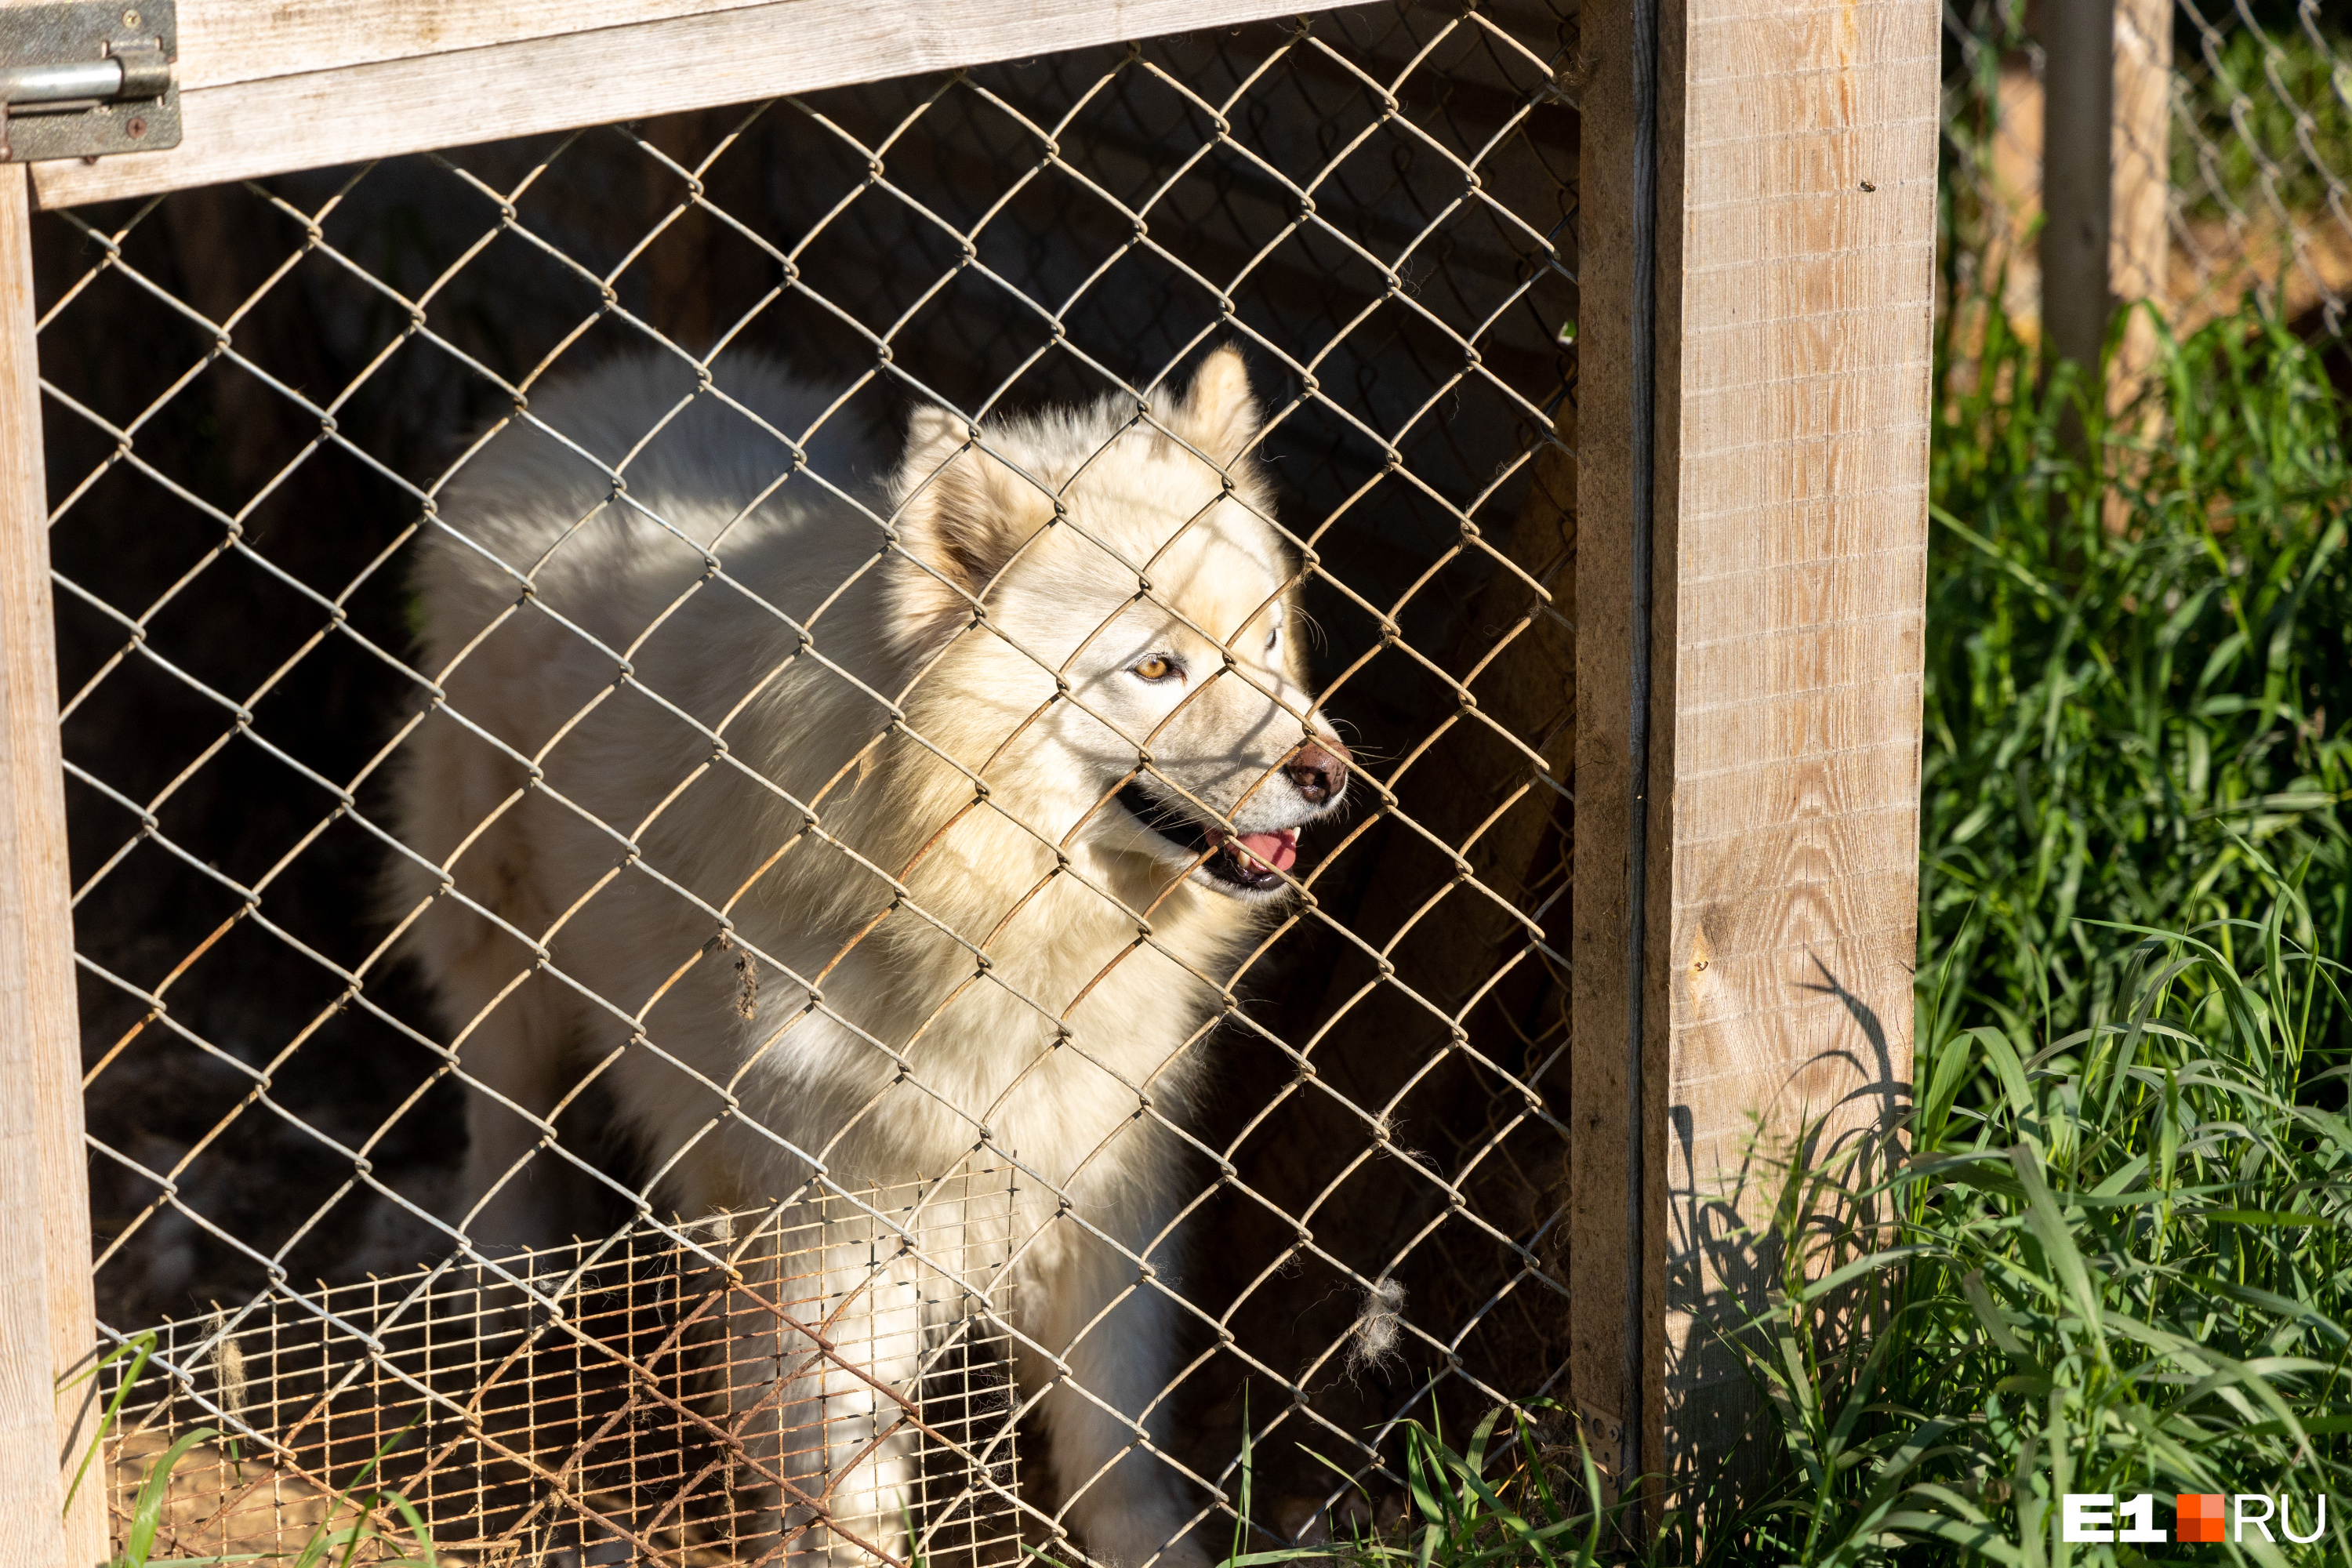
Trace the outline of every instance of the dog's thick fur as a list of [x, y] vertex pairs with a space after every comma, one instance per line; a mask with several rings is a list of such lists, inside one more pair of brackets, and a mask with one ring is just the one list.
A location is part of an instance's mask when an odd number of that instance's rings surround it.
[[[441, 871], [407, 862], [394, 874], [408, 947], [430, 974], [469, 1084], [468, 1231], [478, 1245], [546, 1243], [565, 1230], [563, 1164], [535, 1125], [594, 1064], [663, 1205], [689, 1216], [793, 1194], [813, 1171], [847, 1189], [941, 1174], [985, 1142], [1024, 1168], [1012, 1291], [1017, 1381], [1039, 1406], [1066, 1519], [1093, 1555], [1129, 1567], [1201, 1561], [1183, 1527], [1202, 1503], [1143, 1442], [1161, 1432], [1173, 1360], [1177, 1141], [1223, 977], [1276, 902], [1297, 828], [1339, 805], [1347, 755], [1317, 713], [1295, 650], [1294, 566], [1248, 453], [1260, 421], [1238, 354], [1212, 354], [1184, 395], [997, 420], [974, 432], [942, 408], [916, 409], [897, 470], [845, 500], [803, 472], [735, 521], [793, 463], [786, 446], [706, 392], [650, 439], [694, 384], [650, 361], [622, 361], [533, 397], [532, 414], [564, 439], [518, 423], [488, 443], [448, 489], [419, 572], [425, 659], [447, 694], [415, 732], [399, 803], [404, 840]], [[782, 1466], [780, 1529], [807, 1521], [820, 1474], [835, 1500], [858, 1490], [897, 1553], [903, 1446], [873, 1442], [872, 1391], [838, 1375], [762, 1393], [790, 1422], [826, 1415], [839, 1434]], [[799, 435], [836, 395], [739, 358], [719, 384], [775, 429]], [[877, 1352], [866, 1373], [903, 1387], [912, 1356]], [[837, 482], [856, 458], [817, 447], [810, 468]], [[567, 441], [624, 473], [625, 500]], [[844, 1234], [857, 1279], [870, 1273], [868, 1247]]]

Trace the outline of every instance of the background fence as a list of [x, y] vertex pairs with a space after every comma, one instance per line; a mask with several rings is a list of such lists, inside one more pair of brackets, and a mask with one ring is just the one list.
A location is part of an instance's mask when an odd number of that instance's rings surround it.
[[[2181, 333], [2256, 293], [2305, 338], [2341, 341], [2352, 321], [2352, 17], [2316, 0], [1952, 0], [1944, 9], [1948, 50], [1944, 114], [1947, 141], [1946, 297], [1958, 301], [1991, 295], [2029, 331], [2040, 331], [2051, 308], [2096, 331], [2105, 323], [2095, 301], [2078, 307], [2047, 293], [2042, 272], [2050, 246], [2106, 247], [2104, 267], [2058, 280], [2057, 291], [2105, 289], [2116, 302], [2152, 301]], [[2046, 148], [2061, 155], [2050, 200], [2045, 200]]]

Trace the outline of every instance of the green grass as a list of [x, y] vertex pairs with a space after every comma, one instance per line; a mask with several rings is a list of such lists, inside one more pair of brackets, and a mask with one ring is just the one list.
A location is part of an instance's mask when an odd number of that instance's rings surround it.
[[2352, 1422], [2346, 1379], [2352, 1339], [2352, 1127], [2340, 1111], [2343, 1064], [2315, 1049], [2312, 1026], [2341, 1007], [2343, 972], [2291, 940], [2305, 911], [2284, 885], [2245, 919], [2190, 932], [2142, 932], [2118, 955], [2112, 1008], [2053, 1036], [1979, 1026], [1923, 1040], [1908, 1157], [1878, 1181], [1860, 1182], [1869, 1149], [1791, 1162], [1775, 1224], [1786, 1266], [1760, 1316], [1731, 1329], [1777, 1414], [1781, 1463], [1773, 1479], [1710, 1544], [1714, 1560], [1731, 1563], [2094, 1564], [2178, 1562], [2180, 1547], [2061, 1546], [2050, 1516], [2063, 1492], [2156, 1493], [2158, 1526], [2169, 1530], [2175, 1492], [2284, 1494], [2297, 1531], [2310, 1533], [2319, 1494], [2336, 1499], [2319, 1543], [2210, 1550], [2203, 1561], [2352, 1562]]
[[[1978, 356], [1961, 363], [1947, 339], [1936, 440], [1923, 788], [1920, 995], [1914, 1117], [1892, 1174], [1866, 1145], [1792, 1158], [1775, 1221], [1785, 1269], [1761, 1316], [1727, 1329], [1777, 1413], [1780, 1466], [1707, 1545], [1720, 1562], [2094, 1563], [2179, 1561], [2183, 1547], [2063, 1546], [2048, 1516], [2063, 1492], [2157, 1493], [2167, 1530], [2175, 1491], [2284, 1493], [2304, 1531], [2323, 1492], [2338, 1501], [2320, 1542], [2204, 1548], [2204, 1560], [2352, 1562], [2352, 1408], [2344, 1380], [2352, 1338], [2352, 1163], [2344, 965], [2352, 949], [2352, 568], [2347, 568], [2346, 412], [2309, 348], [2253, 304], [2160, 350], [2158, 373], [2138, 404], [2110, 421], [2063, 371], [2050, 376], [1989, 305]], [[2088, 430], [2084, 454], [2065, 447], [2059, 414], [2072, 405]]]
[[[2352, 943], [2352, 573], [2347, 556], [2346, 414], [2312, 352], [2252, 304], [2179, 342], [2163, 336], [2158, 374], [2138, 405], [2109, 421], [2063, 371], [2050, 378], [1991, 305], [1975, 359], [1945, 354], [1934, 457], [1922, 830], [1921, 977], [1913, 1119], [1899, 1147], [1802, 1148], [1790, 1159], [1774, 1226], [1783, 1273], [1754, 1321], [1717, 1325], [1746, 1356], [1776, 1415], [1777, 1461], [1704, 1542], [1709, 1561], [1811, 1564], [2351, 1561], [2352, 1154], [2344, 969]], [[2168, 1531], [2176, 1491], [2284, 1493], [2305, 1532], [2319, 1493], [2336, 1498], [2326, 1539], [2304, 1547], [2063, 1546], [2049, 1513], [2066, 1492], [2155, 1493]], [[2086, 426], [2086, 456], [2067, 449], [2059, 416], [2071, 404]]]
[[[1598, 1563], [1844, 1565], [2004, 1564], [2050, 1568], [2221, 1561], [2268, 1563], [2352, 1563], [2352, 1127], [2340, 1108], [2346, 1065], [2316, 1044], [2315, 1026], [2343, 1009], [2346, 973], [2288, 935], [2308, 921], [2296, 890], [2280, 882], [2242, 919], [2193, 932], [2122, 932], [2109, 1010], [2057, 1034], [2018, 1037], [1991, 1025], [1942, 1033], [1921, 1042], [1917, 1109], [1902, 1146], [1801, 1144], [1784, 1166], [1769, 1229], [1781, 1266], [1754, 1318], [1715, 1325], [1746, 1359], [1773, 1415], [1769, 1457], [1699, 1536], [1687, 1520], [1630, 1549], [1588, 1510], [1590, 1467], [1490, 1416], [1460, 1455], [1418, 1426], [1405, 1432], [1406, 1521], [1377, 1539], [1236, 1557], [1233, 1568], [1330, 1555], [1370, 1568], [1547, 1568]], [[2052, 1511], [2067, 1491], [2156, 1495], [2155, 1524], [2169, 1531], [2178, 1491], [2279, 1495], [2297, 1532], [2311, 1534], [2321, 1493], [2334, 1501], [2319, 1541], [2202, 1549], [2058, 1543]]]
[[[1801, 1149], [1790, 1159], [1774, 1225], [1784, 1270], [1759, 1317], [1719, 1327], [1745, 1354], [1777, 1417], [1778, 1462], [1705, 1543], [1710, 1561], [1744, 1563], [2122, 1563], [2193, 1560], [2352, 1563], [2352, 1407], [2344, 1379], [2352, 1343], [2352, 1160], [2345, 969], [2352, 943], [2352, 572], [2347, 555], [2346, 413], [2312, 351], [2254, 305], [2160, 348], [2158, 372], [2138, 404], [2110, 420], [1984, 307], [1980, 353], [1962, 362], [1946, 339], [1933, 462], [1916, 1108], [1900, 1148]], [[2326, 1540], [2303, 1547], [2063, 1546], [2048, 1512], [2066, 1492], [2157, 1493], [2165, 1530], [2176, 1491], [2284, 1493], [2305, 1532], [2320, 1493], [2336, 1497]], [[2059, 415], [2071, 405], [2088, 430], [2084, 454], [2065, 447]]]
[[[387, 1440], [328, 1501], [323, 1516], [295, 1552], [215, 1553], [194, 1557], [159, 1558], [152, 1555], [169, 1505], [173, 1471], [190, 1451], [219, 1436], [213, 1429], [200, 1426], [183, 1433], [161, 1456], [131, 1500], [121, 1551], [104, 1568], [226, 1568], [244, 1564], [283, 1563], [289, 1568], [348, 1568], [360, 1562], [380, 1568], [436, 1568], [438, 1562], [426, 1524], [414, 1505], [399, 1491], [369, 1483], [382, 1460], [406, 1437], [414, 1420]], [[409, 1532], [405, 1540], [383, 1531], [376, 1521], [385, 1515], [398, 1516]], [[404, 1555], [411, 1548], [422, 1555]]]
[[2095, 461], [2067, 455], [2057, 416], [2076, 390], [2063, 374], [2038, 391], [2039, 365], [1994, 306], [1966, 383], [1948, 370], [1934, 448], [1923, 785], [1922, 954], [1952, 973], [1921, 1027], [1929, 1034], [1989, 1024], [2030, 1039], [2111, 1006], [2119, 971], [2098, 961], [2129, 941], [2105, 921], [2186, 931], [2265, 904], [2271, 881], [2300, 882], [2298, 943], [2339, 959], [2352, 942], [2352, 563], [2347, 556], [2345, 414], [2311, 349], [2251, 306], [2164, 350], [2147, 404], [2110, 422], [2088, 409]]
[[[1477, 1423], [1461, 1452], [1450, 1447], [1440, 1430], [1409, 1419], [1399, 1424], [1400, 1469], [1405, 1482], [1404, 1516], [1384, 1531], [1361, 1531], [1334, 1546], [1292, 1546], [1244, 1552], [1249, 1530], [1253, 1468], [1246, 1436], [1242, 1457], [1239, 1506], [1232, 1549], [1222, 1568], [1270, 1568], [1274, 1564], [1339, 1560], [1363, 1568], [1588, 1568], [1613, 1559], [1627, 1504], [1594, 1510], [1587, 1500], [1600, 1490], [1600, 1478], [1588, 1451], [1548, 1446], [1525, 1415], [1496, 1409]], [[1343, 1468], [1323, 1461], [1368, 1504], [1375, 1500]]]
[[[439, 1562], [425, 1521], [408, 1499], [396, 1490], [370, 1483], [384, 1458], [404, 1443], [422, 1415], [394, 1432], [329, 1500], [322, 1518], [295, 1552], [216, 1553], [197, 1557], [161, 1558], [152, 1555], [170, 1508], [173, 1474], [190, 1452], [221, 1436], [213, 1427], [197, 1426], [179, 1435], [156, 1460], [129, 1501], [120, 1549], [103, 1568], [227, 1568], [233, 1564], [279, 1563], [293, 1568], [348, 1568], [360, 1560], [384, 1568], [436, 1568]], [[102, 1355], [91, 1368], [63, 1382], [68, 1388], [96, 1379], [119, 1360], [129, 1361], [68, 1486], [63, 1505], [69, 1510], [80, 1487], [104, 1458], [107, 1441], [118, 1427], [124, 1405], [155, 1351], [155, 1335], [148, 1331]], [[376, 1521], [388, 1515], [398, 1517], [411, 1532], [405, 1541], [384, 1532]], [[393, 1548], [418, 1550], [422, 1556], [391, 1558], [385, 1552]]]

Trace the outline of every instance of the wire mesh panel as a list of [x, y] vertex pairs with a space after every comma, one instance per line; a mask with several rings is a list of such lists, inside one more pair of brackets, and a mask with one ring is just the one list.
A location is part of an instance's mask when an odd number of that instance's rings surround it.
[[[698, 1222], [682, 1237], [656, 1230], [303, 1291], [281, 1289], [192, 1321], [162, 1324], [148, 1356], [111, 1363], [122, 1408], [110, 1495], [118, 1537], [151, 1505], [157, 1556], [297, 1555], [341, 1531], [366, 1534], [367, 1561], [416, 1556], [427, 1539], [446, 1561], [737, 1562], [777, 1527], [736, 1465], [746, 1447], [827, 1454], [804, 1498], [763, 1500], [824, 1518], [816, 1549], [905, 1531], [924, 1560], [971, 1568], [1022, 1557], [1012, 1499], [1016, 1466], [1001, 1310], [1013, 1208], [1006, 1168]], [[881, 1441], [905, 1449], [905, 1476], [886, 1498], [868, 1484], [874, 1467], [829, 1461]], [[732, 1407], [722, 1392], [748, 1370], [775, 1385], [808, 1384], [813, 1399]], [[878, 1388], [865, 1371], [883, 1359], [910, 1363], [898, 1385]], [[167, 1463], [173, 1443], [196, 1444]]]
[[[2154, 300], [2174, 321], [2191, 327], [2256, 292], [2307, 334], [2342, 335], [2352, 289], [2352, 37], [2341, 9], [2303, 0], [2127, 0], [2116, 6], [2115, 286], [2121, 300]], [[2029, 321], [2039, 313], [2032, 237], [2042, 212], [2042, 79], [2049, 64], [2017, 0], [1979, 0], [1946, 9], [1948, 39], [1946, 110], [1957, 289], [2000, 278], [2011, 313]]]
[[[420, 1408], [402, 1477], [475, 1542], [895, 1561], [945, 1551], [937, 1500], [966, 1500], [965, 1552], [1024, 1540], [1066, 1560], [1200, 1562], [1231, 1542], [1247, 1431], [1261, 1531], [1312, 1537], [1339, 1503], [1378, 1516], [1397, 1422], [1546, 1406], [1564, 1363], [1565, 962], [1572, 727], [1574, 16], [1513, 5], [1381, 6], [60, 215], [37, 256], [101, 1320], [118, 1341], [170, 1319], [148, 1433], [240, 1421], [189, 1472], [242, 1521], [247, 1461], [269, 1455], [269, 1488], [330, 1488]], [[975, 1161], [1007, 1174], [1002, 1224], [984, 1245], [903, 1194]], [[796, 1355], [800, 1300], [868, 1300], [866, 1336]], [[990, 1416], [960, 1438], [928, 1414], [944, 1343]], [[772, 1214], [753, 1255], [694, 1226], [744, 1211]], [[227, 1351], [265, 1399], [228, 1410]], [[142, 1435], [124, 1440], [124, 1486], [158, 1462]]]

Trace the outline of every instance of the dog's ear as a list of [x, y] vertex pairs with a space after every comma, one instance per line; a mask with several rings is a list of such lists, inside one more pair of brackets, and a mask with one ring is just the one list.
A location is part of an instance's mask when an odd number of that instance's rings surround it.
[[1222, 468], [1229, 468], [1244, 456], [1259, 434], [1262, 416], [1249, 385], [1246, 367], [1240, 353], [1228, 344], [1214, 351], [1200, 367], [1172, 423], [1175, 430]]
[[[985, 451], [963, 417], [936, 405], [918, 407], [910, 416], [906, 450], [894, 490], [899, 506], [897, 522], [900, 549], [970, 595], [981, 595], [1019, 548], [1054, 516], [1051, 500], [1033, 482]], [[969, 606], [953, 589], [926, 574], [924, 580], [943, 609], [961, 614]]]

